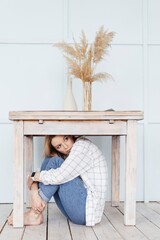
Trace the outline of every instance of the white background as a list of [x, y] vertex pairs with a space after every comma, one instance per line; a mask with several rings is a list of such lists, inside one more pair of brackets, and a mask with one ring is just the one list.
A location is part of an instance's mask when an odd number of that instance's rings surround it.
[[[0, 203], [13, 202], [13, 175], [12, 171], [13, 157], [13, 123], [9, 121], [8, 116], [9, 111], [22, 110], [63, 110], [63, 101], [66, 88], [66, 71], [64, 58], [59, 50], [53, 47], [53, 43], [64, 40], [69, 43], [73, 42], [72, 35], [78, 41], [82, 28], [85, 32], [90, 43], [93, 41], [97, 30], [102, 25], [108, 30], [116, 32], [115, 37], [105, 61], [103, 61], [100, 68], [113, 76], [114, 81], [109, 80], [104, 83], [93, 83], [93, 110], [104, 110], [110, 108], [117, 110], [143, 110], [145, 115], [144, 121], [138, 123], [137, 200], [145, 201], [160, 200], [160, 142], [159, 138], [160, 132], [160, 111], [159, 107], [160, 97], [160, 11], [160, 0], [13, 0], [0, 0], [0, 166]], [[109, 171], [111, 167], [111, 137], [92, 137], [93, 141], [101, 148], [107, 159]], [[76, 78], [73, 82], [73, 90], [79, 110], [83, 110], [82, 82]], [[43, 158], [43, 138], [35, 138], [35, 164], [34, 169], [38, 168]], [[124, 170], [125, 166], [124, 151], [124, 141], [122, 137], [121, 146], [121, 200], [124, 200]], [[110, 200], [111, 181], [110, 181], [106, 200]]]

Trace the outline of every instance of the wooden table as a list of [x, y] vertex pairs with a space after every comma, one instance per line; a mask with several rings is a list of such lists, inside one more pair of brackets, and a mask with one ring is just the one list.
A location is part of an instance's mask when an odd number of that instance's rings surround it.
[[[65, 111], [18, 111], [18, 112], [9, 112], [9, 119], [14, 121], [14, 185], [13, 220], [13, 227], [23, 227], [24, 195], [24, 184], [26, 184], [26, 176], [32, 172], [33, 150], [33, 136], [58, 135], [77, 135], [100, 136], [112, 136], [112, 205], [117, 206], [119, 202], [119, 172], [120, 150], [120, 136], [125, 136], [126, 139], [125, 144], [126, 153], [125, 162], [125, 185], [125, 196], [124, 219], [124, 225], [135, 225], [136, 218], [135, 214], [136, 210], [136, 169], [137, 147], [137, 121], [143, 119], [143, 113], [140, 111], [93, 111], [89, 112], [77, 111], [73, 111], [69, 112]], [[25, 171], [23, 170], [25, 165]]]

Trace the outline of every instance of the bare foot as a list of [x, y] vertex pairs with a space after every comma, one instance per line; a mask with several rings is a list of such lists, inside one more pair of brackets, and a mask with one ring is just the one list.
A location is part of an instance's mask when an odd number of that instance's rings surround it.
[[[33, 209], [31, 209], [25, 213], [24, 214], [24, 225], [39, 225], [43, 222], [43, 218], [42, 213], [35, 213]], [[9, 225], [13, 225], [13, 217], [12, 215], [8, 217], [8, 223]]]

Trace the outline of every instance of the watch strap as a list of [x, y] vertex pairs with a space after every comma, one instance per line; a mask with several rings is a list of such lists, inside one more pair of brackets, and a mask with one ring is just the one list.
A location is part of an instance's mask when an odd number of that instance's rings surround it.
[[34, 182], [35, 180], [34, 175], [35, 177], [36, 172], [32, 172], [31, 177]]

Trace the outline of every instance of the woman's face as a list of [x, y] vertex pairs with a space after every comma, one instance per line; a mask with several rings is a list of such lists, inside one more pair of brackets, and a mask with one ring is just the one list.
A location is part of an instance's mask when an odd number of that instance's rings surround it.
[[54, 148], [59, 152], [65, 155], [69, 155], [71, 149], [74, 143], [74, 141], [72, 137], [73, 136], [62, 136], [58, 135], [58, 136], [53, 137], [51, 143]]

